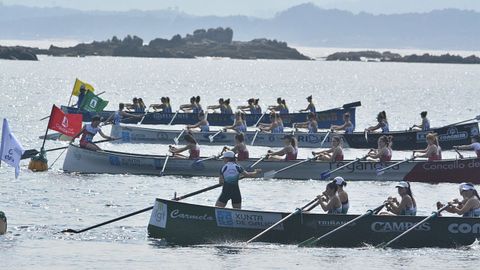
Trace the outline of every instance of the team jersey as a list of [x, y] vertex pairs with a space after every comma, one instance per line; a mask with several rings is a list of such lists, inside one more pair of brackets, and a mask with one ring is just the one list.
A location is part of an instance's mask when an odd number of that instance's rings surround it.
[[245, 171], [244, 170], [241, 166], [234, 162], [227, 162], [221, 169], [220, 174], [223, 175], [223, 178], [226, 183], [232, 184], [236, 184], [240, 178], [241, 174]]

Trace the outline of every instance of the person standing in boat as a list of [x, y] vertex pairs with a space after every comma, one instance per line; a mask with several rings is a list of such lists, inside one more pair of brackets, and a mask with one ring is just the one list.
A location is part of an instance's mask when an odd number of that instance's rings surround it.
[[331, 182], [327, 184], [326, 189], [322, 194], [317, 196], [319, 202], [315, 205], [320, 205], [323, 210], [329, 214], [343, 214], [342, 204], [337, 192], [338, 192], [338, 186], [335, 182]]
[[308, 102], [308, 104], [306, 108], [307, 109], [300, 110], [300, 112], [307, 112], [316, 113], [316, 109], [314, 104], [313, 103], [312, 99], [312, 95], [311, 95], [306, 98]]
[[421, 115], [422, 122], [420, 125], [416, 125], [416, 124], [411, 127], [410, 130], [414, 130], [429, 131], [430, 129], [430, 123], [427, 117], [427, 111], [423, 111], [419, 114]]
[[298, 149], [298, 145], [297, 141], [295, 137], [291, 135], [285, 135], [283, 139], [285, 145], [283, 149], [279, 151], [268, 150], [267, 155], [267, 159], [271, 160], [284, 161], [296, 160], [297, 159]]
[[84, 85], [82, 84], [80, 87], [79, 93], [77, 101], [78, 102], [74, 105], [72, 106], [76, 107], [75, 106], [79, 109], [84, 99], [86, 93], [86, 89]]
[[235, 120], [233, 125], [232, 126], [228, 126], [223, 129], [226, 131], [230, 129], [233, 130], [238, 133], [243, 133], [247, 132], [247, 126], [245, 120], [245, 116], [242, 111], [237, 111], [235, 114]]
[[389, 125], [387, 119], [386, 112], [384, 111], [378, 113], [377, 118], [378, 124], [374, 126], [369, 127], [366, 129], [364, 130], [367, 132], [371, 132], [381, 129], [381, 133], [389, 133]]
[[[187, 144], [183, 147], [178, 148], [174, 146], [170, 145], [169, 147], [169, 151], [173, 154], [173, 157], [187, 159], [196, 159], [200, 158], [200, 147], [196, 140], [195, 139], [191, 134], [186, 134], [183, 139], [184, 139]], [[182, 154], [180, 154], [188, 150], [189, 154], [188, 157]]]
[[247, 147], [245, 143], [245, 137], [244, 133], [239, 133], [235, 135], [235, 146], [231, 149], [227, 148], [229, 147], [224, 147], [224, 151], [227, 150], [229, 150], [237, 154], [237, 160], [240, 161], [248, 160], [249, 158], [249, 153]]
[[402, 200], [399, 202], [396, 197], [389, 197], [385, 203], [386, 208], [388, 212], [380, 214], [387, 215], [397, 215], [412, 216], [416, 216], [417, 208], [416, 202], [414, 198], [412, 193], [410, 184], [406, 181], [402, 181], [395, 185]]
[[318, 126], [317, 117], [316, 113], [310, 112], [309, 112], [308, 116], [308, 120], [307, 122], [299, 123], [294, 123], [294, 127], [297, 131], [298, 129], [299, 128], [304, 128], [308, 129], [308, 133], [312, 134], [318, 132]]
[[187, 125], [186, 129], [187, 128], [189, 130], [196, 128], [200, 128], [200, 132], [208, 132], [210, 131], [209, 126], [209, 124], [206, 118], [206, 114], [202, 111], [198, 113], [199, 122], [193, 125]]
[[224, 161], [225, 165], [220, 169], [219, 183], [223, 185], [221, 193], [215, 205], [217, 207], [224, 208], [231, 199], [232, 207], [236, 209], [241, 209], [241, 205], [242, 201], [241, 194], [239, 187], [239, 181], [241, 177], [255, 177], [261, 173], [261, 169], [256, 169], [252, 172], [248, 172], [235, 162], [235, 153], [231, 151], [224, 152], [222, 157]]
[[161, 97], [161, 104], [152, 104], [151, 106], [155, 111], [155, 112], [159, 111], [165, 113], [172, 113], [172, 111], [170, 103], [169, 97]]
[[[450, 206], [446, 209], [447, 212], [454, 213], [460, 215], [464, 217], [480, 217], [480, 197], [473, 184], [469, 183], [462, 183], [459, 187], [460, 196], [464, 197], [463, 198], [462, 202], [455, 198], [452, 202], [448, 202]], [[443, 203], [437, 202], [437, 208], [443, 207]]]
[[393, 137], [384, 135], [380, 137], [379, 138], [377, 143], [379, 148], [375, 149], [370, 149], [369, 154], [368, 152], [368, 157], [372, 159], [378, 159], [381, 163], [385, 163], [386, 162], [391, 161], [392, 155], [392, 151], [391, 144], [392, 146]]
[[334, 178], [333, 182], [338, 186], [338, 189], [337, 193], [339, 198], [341, 202], [342, 208], [342, 214], [347, 214], [349, 209], [349, 199], [348, 194], [344, 189], [347, 185], [347, 183], [342, 176], [338, 176]]
[[343, 149], [341, 145], [341, 137], [337, 136], [334, 136], [332, 140], [332, 146], [330, 149], [318, 152], [316, 152], [312, 151], [312, 155], [314, 155], [317, 160], [335, 162], [343, 161], [344, 159]]
[[91, 123], [87, 124], [84, 125], [84, 126], [79, 133], [72, 138], [71, 142], [73, 143], [75, 139], [81, 135], [80, 142], [80, 147], [83, 148], [90, 150], [97, 151], [102, 149], [96, 145], [93, 141], [94, 136], [98, 133], [99, 134], [104, 138], [110, 140], [115, 140], [115, 138], [105, 135], [102, 131], [100, 126], [101, 120], [102, 119], [98, 116], [94, 116]]
[[[480, 158], [480, 135], [475, 135], [477, 136], [472, 136], [471, 141], [472, 142], [470, 145], [466, 145], [454, 146], [454, 149], [457, 150], [474, 150], [476, 154], [477, 158]], [[463, 158], [463, 156], [459, 157], [462, 158]]]
[[284, 131], [283, 122], [282, 122], [279, 114], [273, 111], [270, 114], [271, 124], [259, 123], [259, 126], [258, 126], [261, 131], [265, 132], [278, 133], [276, 134], [284, 133]]
[[441, 148], [438, 141], [438, 137], [436, 133], [428, 133], [426, 137], [427, 144], [427, 148], [423, 150], [414, 150], [413, 153], [414, 157], [427, 158], [428, 160], [429, 161], [442, 160]]
[[144, 116], [142, 115], [136, 115], [128, 113], [124, 111], [125, 107], [125, 104], [123, 103], [119, 103], [119, 109], [112, 115], [108, 118], [106, 122], [110, 122], [111, 121], [113, 125], [120, 125], [122, 119], [125, 118], [136, 118], [140, 119]]
[[343, 116], [344, 124], [340, 125], [331, 125], [330, 130], [335, 132], [338, 131], [344, 131], [346, 135], [347, 134], [352, 134], [354, 131], [354, 126], [352, 122], [351, 123], [350, 113], [346, 112]]

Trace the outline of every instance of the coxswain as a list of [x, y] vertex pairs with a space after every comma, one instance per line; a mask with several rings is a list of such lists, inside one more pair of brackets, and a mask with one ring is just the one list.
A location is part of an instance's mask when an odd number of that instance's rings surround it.
[[91, 123], [87, 124], [85, 124], [79, 133], [73, 137], [71, 142], [74, 142], [75, 139], [81, 135], [80, 142], [80, 147], [83, 148], [96, 151], [102, 149], [96, 145], [93, 141], [94, 136], [98, 133], [99, 134], [104, 138], [110, 140], [115, 140], [115, 138], [105, 135], [102, 131], [100, 126], [101, 120], [102, 119], [98, 116], [94, 116], [92, 119]]
[[306, 98], [308, 102], [308, 104], [306, 108], [307, 109], [300, 110], [300, 112], [307, 112], [316, 113], [316, 109], [314, 104], [313, 103], [312, 99], [312, 95], [311, 95]]
[[341, 125], [331, 125], [330, 129], [335, 132], [336, 131], [344, 131], [345, 134], [351, 134], [353, 133], [355, 128], [352, 122], [351, 123], [350, 113], [346, 112], [343, 116], [344, 123]]
[[343, 149], [341, 145], [341, 141], [342, 141], [341, 137], [337, 136], [334, 136], [332, 140], [332, 146], [330, 149], [318, 152], [312, 151], [312, 155], [314, 155], [317, 160], [324, 161], [336, 162], [343, 161], [344, 159]]
[[391, 136], [382, 135], [378, 140], [377, 142], [378, 148], [376, 149], [370, 149], [370, 150], [367, 156], [372, 159], [378, 159], [381, 163], [385, 163], [386, 162], [391, 161], [392, 155], [392, 151], [391, 144], [392, 146], [393, 137]]
[[219, 183], [223, 185], [221, 194], [214, 206], [224, 208], [231, 199], [232, 207], [236, 209], [241, 209], [241, 205], [242, 201], [241, 195], [239, 187], [239, 181], [241, 177], [256, 177], [261, 173], [261, 169], [256, 169], [252, 172], [248, 172], [235, 162], [235, 153], [231, 151], [224, 152], [222, 157], [224, 161], [224, 166], [220, 169]]
[[74, 106], [73, 104], [74, 108], [76, 106], [77, 108], [81, 108], [82, 103], [84, 99], [86, 92], [85, 84], [84, 86], [83, 83], [80, 87], [78, 97], [77, 102]]
[[436, 133], [428, 133], [426, 137], [427, 147], [426, 149], [420, 150], [414, 150], [413, 153], [414, 157], [427, 158], [429, 162], [430, 161], [442, 160], [441, 148], [438, 141], [438, 137]]
[[283, 137], [285, 147], [281, 149], [283, 150], [276, 151], [270, 150], [267, 151], [267, 159], [281, 161], [286, 161], [295, 160], [297, 159], [298, 149], [298, 145], [297, 141], [295, 137], [291, 135], [287, 135]]
[[[454, 146], [454, 149], [457, 150], [474, 150], [476, 154], [477, 158], [480, 158], [480, 135], [476, 135], [471, 137], [471, 144], [467, 145]], [[463, 156], [460, 157], [463, 158]]]
[[189, 130], [196, 128], [200, 128], [200, 132], [209, 132], [210, 130], [208, 121], [207, 121], [205, 113], [203, 111], [199, 113], [198, 114], [199, 122], [193, 125], [187, 125], [186, 129], [187, 128]]
[[401, 201], [399, 202], [396, 197], [390, 197], [385, 201], [385, 206], [388, 212], [384, 212], [380, 214], [387, 215], [397, 215], [412, 216], [416, 216], [417, 208], [416, 202], [413, 196], [411, 189], [410, 183], [405, 181], [401, 181], [394, 187], [396, 187], [401, 198]]
[[364, 130], [367, 132], [371, 132], [381, 129], [381, 133], [389, 133], [389, 125], [387, 119], [386, 112], [384, 111], [380, 112], [379, 112], [377, 116], [377, 120], [378, 124], [374, 126], [369, 127], [366, 129]]
[[[183, 147], [178, 148], [174, 146], [170, 145], [169, 147], [169, 151], [173, 154], [174, 157], [179, 158], [197, 159], [200, 158], [200, 146], [192, 135], [193, 134], [186, 134], [183, 138], [187, 144]], [[180, 153], [187, 151], [187, 149], [189, 153], [188, 157]]]
[[[461, 196], [463, 197], [462, 201], [455, 199], [451, 202], [449, 202], [449, 207], [445, 209], [447, 212], [454, 213], [460, 215], [464, 217], [480, 217], [480, 197], [473, 184], [469, 183], [462, 183], [459, 187], [459, 191]], [[437, 208], [441, 208], [444, 206], [439, 202], [437, 202]]]
[[414, 130], [429, 131], [430, 129], [430, 123], [428, 118], [427, 117], [427, 111], [422, 111], [420, 114], [422, 121], [423, 122], [419, 125], [416, 125], [416, 124], [411, 127], [410, 130]]

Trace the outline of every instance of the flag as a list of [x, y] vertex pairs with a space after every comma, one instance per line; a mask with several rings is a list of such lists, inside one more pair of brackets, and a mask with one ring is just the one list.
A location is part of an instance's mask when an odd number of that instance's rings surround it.
[[83, 99], [83, 100], [79, 107], [82, 111], [83, 110], [91, 112], [97, 112], [101, 111], [107, 106], [108, 102], [108, 101], [102, 99], [96, 95], [89, 91], [88, 90]]
[[15, 168], [15, 176], [17, 179], [19, 174], [20, 168], [20, 163], [21, 157], [25, 151], [20, 143], [13, 134], [10, 129], [7, 119], [3, 120], [2, 136], [1, 143], [1, 147], [0, 151], [1, 155], [0, 161], [2, 160], [9, 165]]
[[93, 86], [89, 84], [79, 80], [80, 79], [76, 79], [72, 92], [72, 95], [77, 96], [79, 95], [81, 86], [83, 85], [87, 91], [88, 92], [94, 92], [94, 88]]
[[65, 135], [72, 137], [78, 134], [82, 128], [82, 114], [66, 114], [59, 108], [53, 105], [48, 126], [49, 129], [57, 131]]

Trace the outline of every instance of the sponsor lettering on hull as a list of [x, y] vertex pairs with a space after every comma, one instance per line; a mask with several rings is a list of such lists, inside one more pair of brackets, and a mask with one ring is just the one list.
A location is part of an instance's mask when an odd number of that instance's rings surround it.
[[[257, 229], [265, 229], [271, 226], [277, 222], [282, 218], [282, 215], [278, 213], [261, 213], [244, 211], [240, 211], [221, 209], [215, 209], [215, 211], [217, 226], [222, 227], [238, 228]], [[278, 224], [273, 230], [284, 230], [283, 224]]]

